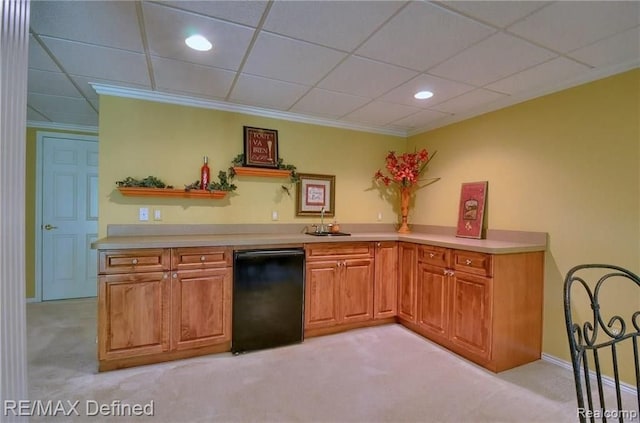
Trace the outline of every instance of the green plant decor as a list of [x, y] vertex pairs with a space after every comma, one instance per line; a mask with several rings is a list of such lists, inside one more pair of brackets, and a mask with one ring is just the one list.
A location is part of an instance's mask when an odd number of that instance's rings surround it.
[[138, 179], [131, 177], [127, 177], [120, 181], [116, 181], [116, 185], [119, 187], [134, 187], [157, 188], [173, 188], [173, 186], [165, 184], [162, 180], [154, 176], [149, 176], [142, 179]]

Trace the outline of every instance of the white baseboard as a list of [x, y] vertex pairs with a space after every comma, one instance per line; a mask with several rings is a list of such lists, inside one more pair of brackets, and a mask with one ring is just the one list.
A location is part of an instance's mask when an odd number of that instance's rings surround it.
[[[573, 376], [573, 365], [569, 362], [548, 354], [542, 353], [542, 360], [546, 361], [550, 363], [561, 367], [570, 371]], [[631, 385], [620, 381], [620, 390], [629, 393], [633, 395], [637, 395], [637, 389]], [[615, 379], [609, 376], [602, 375], [603, 384], [613, 388], [615, 388]], [[590, 371], [590, 377], [595, 380], [596, 376], [594, 371]]]

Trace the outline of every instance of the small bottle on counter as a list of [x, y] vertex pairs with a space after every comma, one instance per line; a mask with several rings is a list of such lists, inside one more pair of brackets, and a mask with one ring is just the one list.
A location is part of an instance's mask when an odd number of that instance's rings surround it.
[[204, 156], [204, 162], [201, 168], [200, 177], [200, 185], [201, 189], [205, 190], [207, 189], [210, 182], [210, 170], [208, 164], [208, 156]]

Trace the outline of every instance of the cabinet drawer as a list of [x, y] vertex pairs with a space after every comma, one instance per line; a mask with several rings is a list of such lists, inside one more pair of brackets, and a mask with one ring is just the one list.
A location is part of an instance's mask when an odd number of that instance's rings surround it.
[[369, 242], [349, 242], [347, 243], [331, 243], [307, 244], [305, 245], [306, 257], [307, 260], [320, 260], [329, 258], [331, 259], [348, 257], [349, 258], [373, 257], [374, 249], [374, 244]]
[[172, 268], [176, 270], [181, 270], [207, 268], [218, 268], [231, 266], [232, 262], [232, 252], [231, 248], [217, 247], [213, 248], [209, 247], [204, 247], [200, 248], [172, 248]]
[[446, 248], [428, 245], [421, 245], [418, 249], [418, 261], [441, 267], [445, 267], [449, 266], [450, 254], [451, 250]]
[[170, 266], [170, 249], [128, 249], [124, 250], [99, 250], [99, 274], [105, 274], [136, 273], [168, 270]]
[[455, 270], [472, 274], [484, 276], [492, 276], [493, 272], [492, 259], [492, 255], [482, 253], [458, 250], [454, 250], [453, 255], [453, 267]]

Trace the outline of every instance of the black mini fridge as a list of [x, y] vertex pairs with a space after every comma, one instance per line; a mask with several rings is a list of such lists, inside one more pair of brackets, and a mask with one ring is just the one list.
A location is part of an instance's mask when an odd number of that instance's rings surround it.
[[288, 249], [247, 250], [234, 252], [232, 340], [231, 350], [233, 354], [302, 342], [303, 338], [304, 281], [305, 255], [303, 248]]

